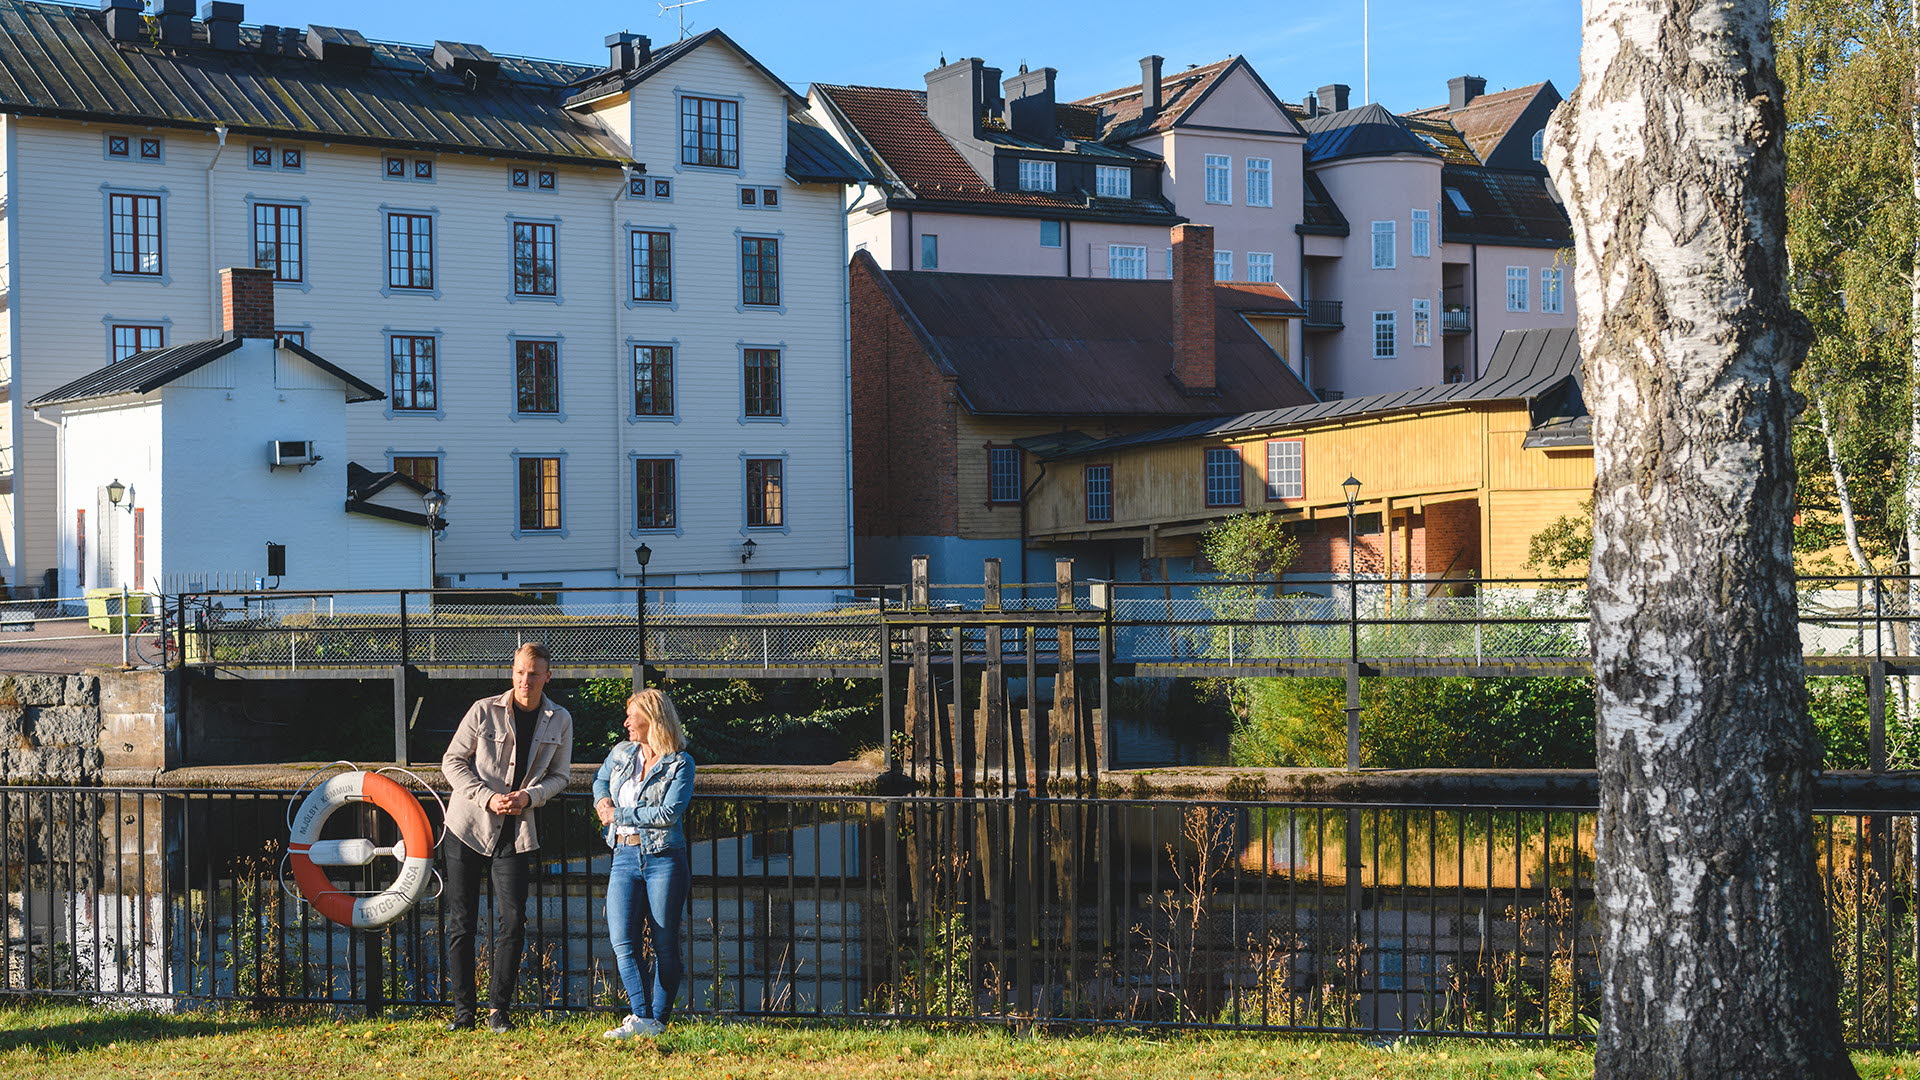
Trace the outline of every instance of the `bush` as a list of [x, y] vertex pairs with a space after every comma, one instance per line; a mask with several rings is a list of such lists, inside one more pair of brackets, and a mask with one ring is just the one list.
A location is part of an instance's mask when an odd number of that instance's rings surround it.
[[[671, 696], [687, 730], [690, 752], [699, 763], [829, 764], [850, 757], [856, 747], [880, 740], [878, 683], [870, 680], [670, 680], [650, 683]], [[583, 680], [569, 694], [569, 706], [575, 717], [576, 743], [583, 751], [603, 751], [624, 739], [624, 705], [631, 687], [625, 678]]]

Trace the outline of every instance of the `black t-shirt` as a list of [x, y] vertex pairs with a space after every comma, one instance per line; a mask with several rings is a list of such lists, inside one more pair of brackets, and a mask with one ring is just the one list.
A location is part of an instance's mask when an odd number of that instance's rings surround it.
[[529, 710], [520, 710], [516, 702], [513, 706], [516, 749], [514, 773], [510, 790], [518, 791], [522, 788], [528, 769], [533, 739], [539, 716], [539, 707]]

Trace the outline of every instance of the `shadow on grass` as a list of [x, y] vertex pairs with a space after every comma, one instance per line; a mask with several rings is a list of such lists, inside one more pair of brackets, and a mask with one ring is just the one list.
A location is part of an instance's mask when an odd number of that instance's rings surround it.
[[24, 1048], [78, 1051], [98, 1049], [115, 1042], [172, 1040], [245, 1032], [285, 1025], [285, 1021], [218, 1014], [169, 1014], [98, 1009], [78, 1017], [64, 1017], [57, 1014], [76, 1010], [75, 1006], [46, 1007], [0, 1006], [0, 1053]]

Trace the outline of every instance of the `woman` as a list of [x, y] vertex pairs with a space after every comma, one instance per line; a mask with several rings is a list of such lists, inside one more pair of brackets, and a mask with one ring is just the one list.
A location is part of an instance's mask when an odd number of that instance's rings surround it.
[[[683, 971], [679, 929], [690, 882], [687, 844], [682, 823], [693, 792], [695, 763], [686, 752], [684, 730], [671, 700], [659, 690], [646, 689], [628, 698], [624, 725], [629, 739], [614, 748], [595, 776], [595, 808], [614, 856], [607, 891], [607, 913], [612, 949], [632, 1011], [619, 1026], [604, 1033], [609, 1039], [660, 1035], [670, 1015]], [[650, 962], [643, 962], [640, 949], [643, 927], [651, 936]]]

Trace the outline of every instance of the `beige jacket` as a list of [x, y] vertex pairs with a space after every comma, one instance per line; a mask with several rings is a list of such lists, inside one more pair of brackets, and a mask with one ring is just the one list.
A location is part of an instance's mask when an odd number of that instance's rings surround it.
[[[441, 771], [451, 790], [446, 816], [446, 830], [478, 852], [491, 853], [499, 841], [505, 818], [486, 809], [492, 795], [509, 793], [515, 768], [516, 745], [511, 692], [478, 700], [468, 709], [441, 761]], [[528, 853], [539, 846], [532, 808], [540, 806], [565, 789], [570, 779], [572, 723], [569, 711], [542, 697], [523, 787], [532, 802], [517, 832], [515, 851]]]

